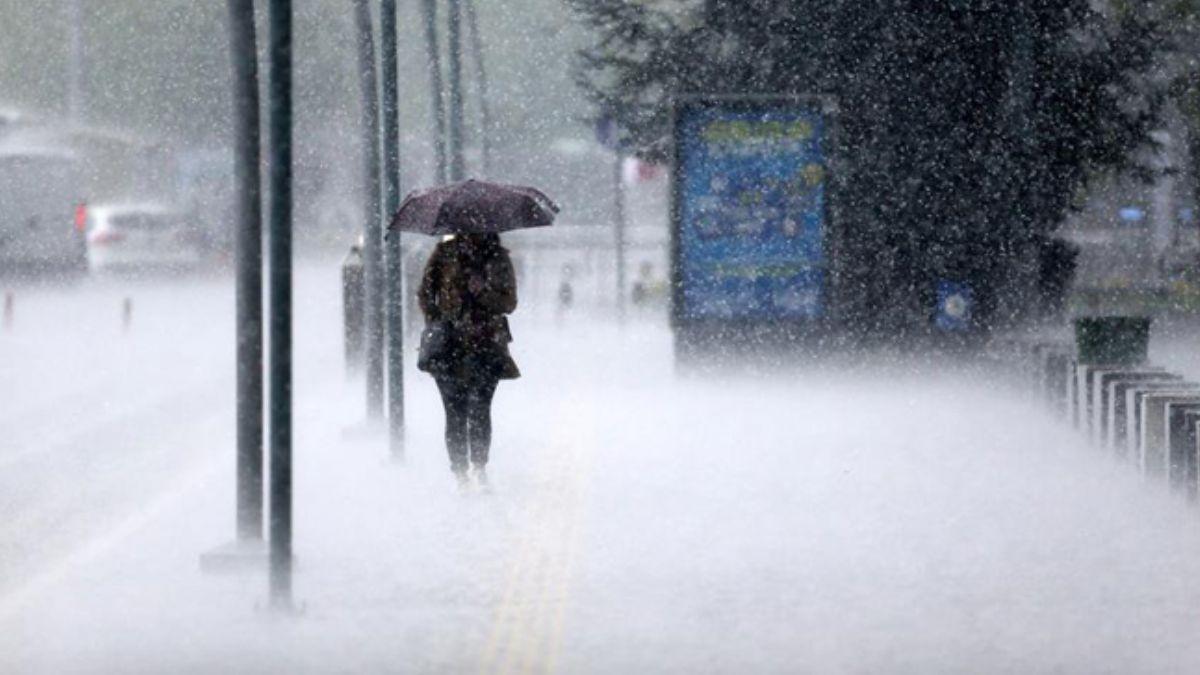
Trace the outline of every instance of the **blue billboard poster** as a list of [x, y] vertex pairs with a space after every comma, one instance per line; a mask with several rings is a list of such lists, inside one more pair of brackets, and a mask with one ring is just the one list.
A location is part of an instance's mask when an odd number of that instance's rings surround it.
[[967, 330], [970, 326], [974, 301], [972, 288], [966, 284], [945, 280], [939, 280], [936, 289], [936, 310], [934, 318], [934, 323], [937, 328], [946, 331], [955, 332]]
[[680, 105], [676, 112], [675, 220], [677, 290], [675, 315], [681, 321], [714, 319], [744, 321], [807, 320], [821, 317], [825, 311], [826, 215], [826, 122], [819, 102], [786, 99], [765, 101], [741, 100]]

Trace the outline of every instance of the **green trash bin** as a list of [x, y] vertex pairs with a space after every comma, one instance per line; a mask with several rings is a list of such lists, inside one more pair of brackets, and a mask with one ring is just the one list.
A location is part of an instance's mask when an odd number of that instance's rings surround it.
[[1085, 364], [1097, 364], [1131, 366], [1143, 365], [1147, 360], [1147, 355], [1151, 318], [1140, 316], [1096, 316], [1076, 318], [1074, 324], [1076, 345], [1079, 362]]

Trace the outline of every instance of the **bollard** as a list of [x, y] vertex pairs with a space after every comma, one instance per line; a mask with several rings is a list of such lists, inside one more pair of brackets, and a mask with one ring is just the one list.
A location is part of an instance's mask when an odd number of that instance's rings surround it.
[[1032, 342], [1023, 345], [1022, 361], [1024, 373], [1022, 375], [1027, 385], [1040, 393], [1040, 387], [1043, 380], [1040, 376], [1041, 364], [1044, 350], [1048, 347], [1048, 344], [1043, 342]]
[[1180, 380], [1169, 382], [1149, 382], [1139, 383], [1127, 389], [1125, 397], [1125, 421], [1124, 425], [1125, 453], [1127, 460], [1141, 468], [1143, 447], [1142, 428], [1142, 410], [1145, 398], [1152, 394], [1163, 392], [1196, 392], [1200, 385]]
[[1126, 393], [1131, 389], [1140, 385], [1165, 386], [1183, 381], [1180, 376], [1165, 371], [1149, 370], [1144, 372], [1133, 372], [1111, 379], [1107, 384], [1105, 395], [1106, 406], [1103, 411], [1100, 433], [1100, 440], [1104, 447], [1108, 447], [1120, 457], [1124, 457], [1126, 453]]
[[1200, 392], [1192, 391], [1159, 391], [1148, 393], [1143, 397], [1140, 409], [1140, 425], [1139, 464], [1144, 475], [1151, 478], [1165, 479], [1169, 477], [1169, 463], [1167, 443], [1167, 409], [1171, 403], [1200, 403]]
[[1062, 351], [1066, 345], [1057, 341], [1040, 341], [1033, 344], [1030, 351], [1030, 356], [1032, 360], [1030, 364], [1030, 377], [1034, 388], [1042, 397], [1049, 397], [1050, 386], [1049, 365], [1050, 359], [1056, 354]]
[[1074, 410], [1074, 427], [1084, 433], [1090, 435], [1090, 427], [1092, 415], [1092, 402], [1091, 398], [1093, 377], [1096, 371], [1107, 367], [1084, 362], [1076, 365], [1075, 372], [1075, 384], [1074, 389], [1075, 393]]
[[1067, 384], [1064, 380], [1068, 363], [1073, 354], [1070, 345], [1064, 341], [1042, 341], [1034, 344], [1032, 349], [1033, 353], [1032, 374], [1034, 389], [1053, 410], [1060, 413], [1067, 390]]
[[1060, 349], [1048, 354], [1046, 361], [1046, 393], [1047, 399], [1053, 413], [1060, 418], [1065, 418], [1068, 413], [1067, 406], [1070, 394], [1070, 372], [1073, 355], [1068, 349]]
[[364, 268], [361, 246], [356, 244], [352, 246], [341, 267], [344, 332], [344, 345], [345, 363], [347, 374], [361, 372], [365, 361], [366, 337], [365, 333]]
[[1191, 419], [1189, 423], [1193, 441], [1190, 448], [1191, 456], [1191, 465], [1192, 471], [1187, 489], [1187, 494], [1192, 501], [1195, 501], [1200, 494], [1200, 413], [1196, 413]]
[[1166, 374], [1161, 368], [1151, 367], [1138, 369], [1122, 367], [1109, 368], [1101, 367], [1093, 371], [1091, 375], [1091, 390], [1088, 395], [1088, 400], [1091, 407], [1091, 416], [1089, 420], [1087, 432], [1090, 441], [1100, 443], [1102, 447], [1106, 444], [1107, 428], [1107, 419], [1110, 403], [1108, 394], [1109, 385], [1118, 379], [1131, 377], [1135, 379], [1147, 378], [1152, 380], [1154, 375]]
[[1106, 376], [1110, 380], [1115, 375], [1146, 370], [1158, 370], [1151, 368], [1136, 368], [1125, 365], [1097, 364], [1082, 363], [1076, 366], [1076, 409], [1075, 426], [1091, 440], [1096, 440], [1099, 423], [1104, 413], [1102, 394]]
[[3, 325], [5, 330], [11, 330], [14, 322], [15, 302], [14, 294], [10, 291], [5, 293], [5, 296], [3, 312]]
[[1194, 431], [1196, 415], [1200, 415], [1200, 395], [1193, 402], [1167, 403], [1165, 416], [1167, 473], [1168, 482], [1173, 490], [1185, 492], [1190, 499], [1194, 494], [1189, 487], [1195, 484], [1195, 473], [1194, 454], [1191, 450], [1195, 445]]
[[128, 332], [131, 326], [133, 314], [133, 303], [131, 298], [127, 297], [123, 299], [122, 308], [122, 327], [124, 332]]
[[1073, 429], [1079, 429], [1079, 357], [1077, 356], [1067, 360], [1067, 423]]
[[1183, 458], [1185, 468], [1181, 478], [1182, 484], [1181, 489], [1188, 501], [1194, 503], [1200, 495], [1198, 491], [1198, 480], [1200, 480], [1200, 465], [1196, 451], [1200, 438], [1197, 427], [1200, 423], [1200, 408], [1184, 410], [1179, 420], [1180, 424], [1177, 434], [1173, 431], [1172, 439], [1177, 439], [1178, 447], [1171, 450], [1179, 452]]

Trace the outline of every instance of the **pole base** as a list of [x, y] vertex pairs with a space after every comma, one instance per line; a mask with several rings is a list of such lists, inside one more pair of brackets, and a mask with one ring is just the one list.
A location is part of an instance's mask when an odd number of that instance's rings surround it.
[[382, 419], [368, 419], [353, 425], [344, 427], [342, 431], [342, 438], [351, 441], [374, 441], [383, 438], [387, 433], [387, 427], [386, 422]]
[[269, 549], [266, 541], [259, 539], [245, 539], [226, 543], [200, 555], [200, 567], [203, 572], [214, 574], [241, 573], [251, 571], [267, 571], [269, 556]]
[[403, 430], [392, 430], [389, 437], [389, 455], [392, 462], [398, 464], [404, 464], [406, 461], [406, 451], [405, 439]]
[[281, 598], [273, 599], [268, 599], [256, 602], [254, 608], [255, 612], [266, 617], [279, 617], [284, 618], [303, 617], [307, 612], [307, 602], [297, 602], [289, 598], [285, 599]]

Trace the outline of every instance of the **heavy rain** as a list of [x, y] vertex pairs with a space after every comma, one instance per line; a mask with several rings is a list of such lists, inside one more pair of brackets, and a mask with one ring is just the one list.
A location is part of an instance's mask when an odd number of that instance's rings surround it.
[[0, 671], [18, 673], [692, 673], [1200, 672], [1200, 273], [1200, 3], [1195, 0], [346, 0], [0, 0]]

